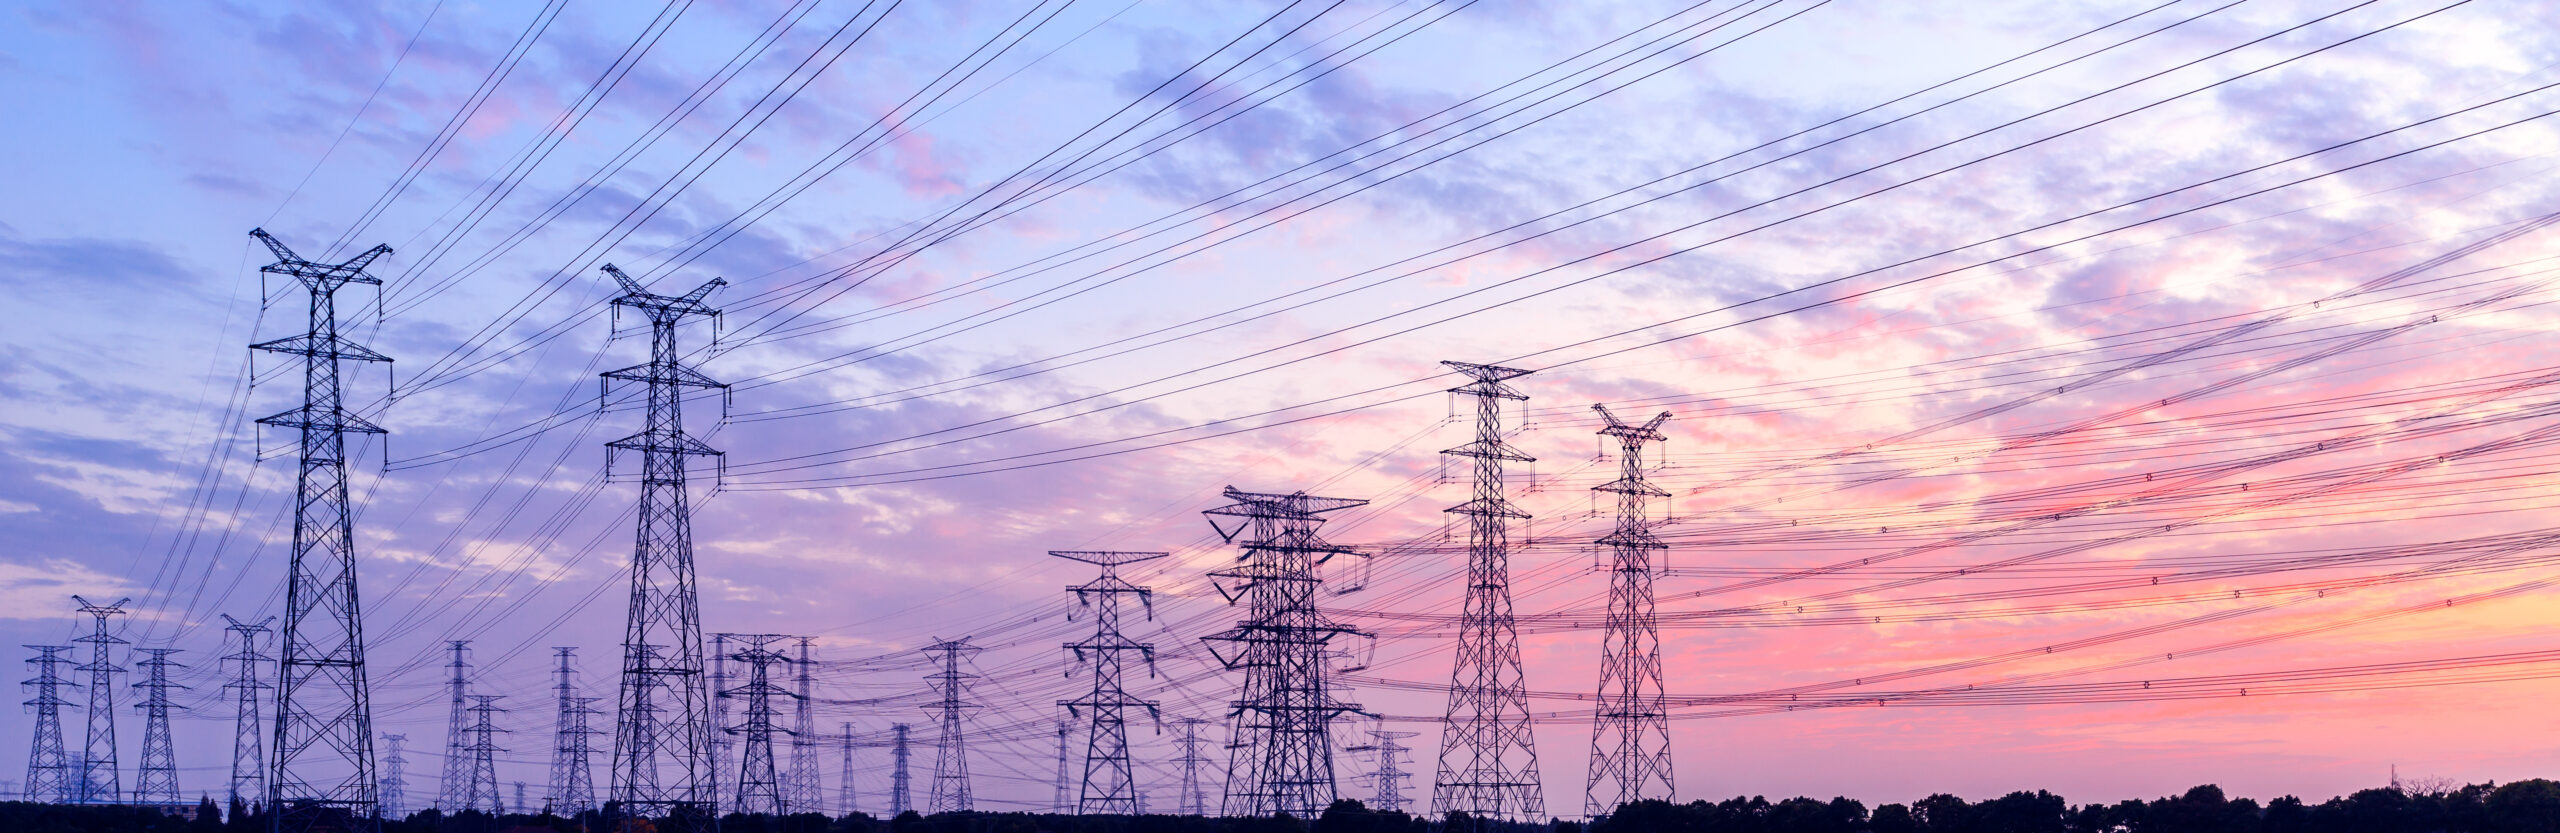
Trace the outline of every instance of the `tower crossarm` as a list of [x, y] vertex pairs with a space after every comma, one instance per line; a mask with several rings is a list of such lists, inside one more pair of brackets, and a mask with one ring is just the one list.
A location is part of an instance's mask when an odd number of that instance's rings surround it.
[[261, 272], [295, 277], [314, 291], [326, 294], [345, 284], [379, 285], [382, 281], [365, 273], [366, 267], [376, 260], [394, 252], [388, 245], [378, 245], [338, 264], [316, 263], [300, 257], [282, 242], [260, 228], [252, 230], [251, 235], [262, 242], [277, 259], [275, 263], [262, 267]]

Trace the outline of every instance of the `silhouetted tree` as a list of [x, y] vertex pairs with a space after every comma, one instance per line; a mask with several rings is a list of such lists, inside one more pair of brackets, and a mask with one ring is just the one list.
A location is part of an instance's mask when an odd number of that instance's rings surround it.
[[2505, 833], [2560, 833], [2560, 784], [2544, 779], [2529, 779], [2495, 787], [2485, 798], [2484, 809], [2494, 823], [2493, 829]]

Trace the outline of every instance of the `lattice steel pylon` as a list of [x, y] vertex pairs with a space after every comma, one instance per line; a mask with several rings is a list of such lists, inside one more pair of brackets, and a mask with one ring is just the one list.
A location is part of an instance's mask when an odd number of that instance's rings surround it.
[[1201, 752], [1199, 728], [1210, 721], [1195, 717], [1183, 717], [1175, 721], [1180, 728], [1181, 734], [1177, 741], [1182, 754], [1173, 761], [1181, 767], [1179, 791], [1177, 798], [1177, 814], [1191, 816], [1205, 816], [1209, 813], [1203, 781], [1200, 776], [1200, 766], [1211, 760]]
[[788, 656], [770, 647], [788, 636], [761, 635], [733, 635], [748, 646], [732, 653], [729, 658], [748, 664], [747, 682], [722, 693], [744, 699], [745, 713], [742, 724], [723, 729], [741, 738], [740, 768], [734, 812], [779, 815], [792, 811], [780, 785], [773, 747], [773, 735], [793, 733], [776, 725], [776, 698], [796, 698], [798, 694], [772, 681], [771, 667], [792, 662]]
[[607, 443], [609, 449], [641, 452], [643, 468], [620, 687], [609, 803], [618, 814], [661, 817], [660, 830], [709, 829], [717, 824], [709, 690], [704, 679], [704, 649], [694, 565], [686, 459], [721, 455], [685, 431], [680, 403], [684, 389], [727, 389], [681, 362], [675, 331], [686, 317], [718, 315], [701, 300], [726, 282], [716, 278], [681, 296], [654, 295], [609, 263], [602, 268], [624, 288], [613, 305], [642, 313], [651, 324], [651, 361], [603, 374], [605, 379], [638, 382], [646, 385], [647, 421], [641, 432]]
[[795, 680], [794, 727], [791, 740], [790, 774], [784, 803], [795, 813], [826, 812], [823, 802], [816, 748], [818, 738], [813, 711], [813, 664], [810, 637], [798, 637]]
[[1069, 743], [1071, 731], [1068, 721], [1061, 719], [1055, 725], [1057, 745], [1056, 766], [1052, 784], [1053, 790], [1052, 813], [1063, 814], [1071, 812], [1072, 796], [1069, 773]]
[[1509, 583], [1510, 523], [1530, 517], [1506, 499], [1502, 463], [1534, 461], [1502, 439], [1501, 403], [1529, 398], [1507, 383], [1532, 371], [1444, 360], [1446, 365], [1474, 381], [1450, 391], [1476, 399], [1475, 439], [1442, 454], [1473, 460], [1472, 499], [1446, 511], [1467, 518], [1469, 547], [1466, 584], [1432, 805], [1434, 815], [1458, 810], [1480, 818], [1540, 819], [1547, 815], [1526, 702], [1526, 691]]
[[909, 742], [910, 724], [898, 723], [892, 725], [893, 738], [892, 753], [892, 780], [889, 811], [892, 818], [911, 810], [910, 789], [910, 751]]
[[388, 748], [381, 760], [382, 774], [379, 786], [379, 806], [381, 815], [386, 818], [397, 819], [405, 818], [406, 803], [405, 798], [405, 758], [402, 745], [407, 739], [405, 734], [384, 734], [379, 737]]
[[1158, 715], [1156, 701], [1130, 697], [1123, 687], [1124, 655], [1134, 653], [1153, 670], [1153, 644], [1134, 641], [1120, 633], [1121, 597], [1133, 595], [1151, 620], [1151, 589], [1128, 582], [1117, 574], [1118, 567], [1168, 557], [1162, 552], [1050, 551], [1051, 556], [1099, 566], [1101, 574], [1092, 581], [1067, 588], [1080, 605], [1093, 611], [1095, 628], [1091, 637], [1064, 645], [1079, 662], [1092, 661], [1092, 680], [1089, 692], [1080, 698], [1057, 702], [1069, 710], [1069, 717], [1085, 716], [1087, 744], [1076, 809], [1079, 814], [1139, 814], [1137, 788], [1128, 747], [1125, 710], [1131, 707], [1145, 708], [1151, 717]]
[[857, 796], [855, 780], [854, 751], [856, 747], [851, 722], [843, 722], [841, 726], [841, 742], [840, 778], [836, 814], [847, 815], [857, 812]]
[[74, 780], [79, 774], [65, 747], [60, 718], [61, 708], [71, 702], [60, 696], [62, 687], [77, 687], [61, 674], [73, 661], [67, 654], [74, 646], [26, 645], [39, 653], [25, 662], [36, 667], [36, 677], [21, 683], [34, 692], [33, 698], [23, 702], [36, 716], [31, 739], [24, 794], [27, 800], [48, 803], [70, 803], [78, 797]]
[[1674, 800], [1675, 793], [1660, 645], [1655, 613], [1654, 583], [1664, 566], [1658, 558], [1668, 548], [1652, 534], [1647, 503], [1670, 494], [1646, 479], [1645, 444], [1666, 439], [1658, 428], [1673, 415], [1666, 411], [1639, 425], [1623, 422], [1601, 404], [1592, 405], [1607, 423], [1599, 434], [1618, 440], [1621, 450], [1619, 478], [1593, 489], [1617, 495], [1615, 529], [1597, 541], [1608, 549], [1611, 584], [1584, 806], [1586, 816], [1602, 816], [1638, 799]]
[[269, 630], [275, 618], [271, 616], [255, 624], [244, 623], [224, 613], [225, 629], [239, 638], [239, 648], [223, 658], [235, 664], [235, 677], [223, 687], [233, 693], [235, 710], [234, 741], [227, 799], [229, 808], [238, 809], [263, 802], [265, 797], [265, 777], [262, 733], [263, 723], [260, 705], [261, 692], [273, 688], [259, 677], [258, 670], [261, 664], [275, 659], [259, 650], [259, 637]]
[[472, 739], [467, 653], [470, 640], [449, 640], [448, 645], [452, 658], [448, 665], [447, 693], [449, 706], [448, 728], [437, 807], [449, 813], [470, 809], [472, 756], [468, 752]]
[[169, 721], [169, 709], [186, 707], [169, 701], [169, 688], [185, 689], [189, 687], [169, 680], [168, 669], [187, 667], [168, 659], [180, 649], [154, 648], [141, 650], [147, 657], [136, 663], [144, 677], [133, 686], [144, 694], [136, 709], [146, 716], [133, 803], [175, 807], [183, 801], [177, 780], [174, 750]]
[[1358, 555], [1353, 549], [1324, 542], [1315, 534], [1326, 514], [1367, 504], [1364, 500], [1292, 494], [1250, 493], [1228, 486], [1223, 494], [1232, 504], [1204, 511], [1215, 531], [1230, 543], [1242, 537], [1240, 566], [1210, 573], [1214, 585], [1228, 602], [1245, 606], [1245, 617], [1234, 628], [1202, 639], [1224, 667], [1247, 674], [1240, 697], [1229, 705], [1233, 716], [1224, 815], [1265, 816], [1280, 813], [1311, 820], [1339, 796], [1330, 724], [1360, 707], [1335, 697], [1329, 645], [1334, 639], [1365, 634], [1328, 618], [1315, 603], [1322, 565], [1337, 555]]
[[108, 633], [108, 617], [127, 613], [121, 607], [131, 600], [126, 598], [107, 605], [98, 605], [74, 594], [80, 610], [93, 616], [96, 626], [92, 634], [73, 640], [91, 647], [91, 661], [74, 669], [89, 673], [84, 752], [79, 761], [80, 772], [75, 802], [83, 804], [116, 804], [122, 801], [115, 720], [112, 675], [126, 671], [111, 662], [111, 648], [128, 643]]
[[251, 231], [279, 259], [261, 272], [294, 277], [309, 296], [308, 329], [304, 334], [252, 345], [252, 349], [304, 357], [304, 398], [301, 407], [257, 420], [259, 424], [300, 430], [294, 528], [280, 637], [267, 802], [273, 829], [298, 831], [315, 826], [368, 830], [378, 829], [377, 780], [346, 464], [346, 433], [383, 434], [385, 430], [351, 413], [343, 404], [341, 361], [387, 362], [391, 359], [340, 336], [334, 294], [348, 284], [380, 285], [364, 268], [392, 250], [380, 244], [338, 265], [306, 261], [263, 230]]
[[602, 732], [593, 725], [592, 718], [601, 713], [591, 705], [599, 699], [582, 696], [575, 679], [575, 647], [555, 647], [555, 655], [559, 662], [555, 687], [556, 707], [553, 752], [548, 782], [547, 809], [554, 814], [571, 817], [596, 808], [592, 776], [592, 737]]
[[711, 773], [707, 776], [713, 796], [721, 794], [719, 775], [731, 768], [734, 762], [735, 743], [726, 728], [732, 724], [730, 698], [726, 693], [731, 687], [732, 678], [729, 672], [728, 657], [731, 652], [728, 646], [729, 633], [710, 634], [712, 648], [707, 657], [710, 679], [711, 738], [708, 751]]
[[497, 753], [510, 751], [497, 745], [495, 735], [510, 731], [495, 726], [495, 715], [508, 711], [496, 705], [503, 695], [470, 695], [473, 704], [468, 708], [471, 716], [470, 743], [464, 751], [468, 757], [467, 781], [462, 810], [480, 810], [495, 815], [502, 813], [503, 809], [494, 763]]
[[962, 673], [959, 669], [962, 655], [981, 651], [965, 637], [959, 640], [942, 640], [922, 650], [941, 655], [942, 670], [929, 677], [939, 695], [935, 703], [923, 707], [936, 713], [939, 726], [934, 773], [930, 786], [928, 807], [930, 813], [963, 812], [972, 810], [974, 806], [962, 718], [963, 711], [977, 706], [963, 701], [966, 681], [978, 675]]
[[1417, 735], [1412, 732], [1374, 731], [1370, 732], [1378, 759], [1376, 768], [1367, 776], [1373, 791], [1369, 805], [1375, 810], [1402, 812], [1412, 802], [1404, 791], [1405, 782], [1412, 776], [1403, 769], [1403, 754], [1411, 750], [1400, 741]]

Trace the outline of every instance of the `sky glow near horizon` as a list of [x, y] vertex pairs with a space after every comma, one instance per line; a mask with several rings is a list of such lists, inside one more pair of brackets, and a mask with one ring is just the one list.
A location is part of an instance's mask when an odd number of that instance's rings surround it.
[[[1533, 367], [1510, 441], [1538, 459], [1509, 482], [1529, 521], [1511, 563], [1547, 805], [1579, 812], [1605, 585], [1591, 540], [1609, 527], [1594, 401], [1637, 421], [1666, 409], [1664, 645], [1680, 797], [1847, 795], [1869, 803], [2045, 788], [2086, 803], [2221, 785], [2236, 796], [2327, 798], [2404, 774], [2474, 781], [2560, 776], [2546, 679], [2152, 702], [1866, 706], [1737, 715], [1713, 698], [1965, 664], [1839, 693], [2199, 677], [2542, 651], [2560, 618], [2549, 473], [2558, 229], [2533, 231], [2360, 292], [2354, 288], [2553, 213], [2560, 50], [2547, 1], [1898, 3], [1864, 0], [1580, 4], [1393, 2], [690, 3], [641, 51], [660, 4], [564, 4], [22, 5], [2, 12], [0, 276], [19, 302], [0, 349], [0, 620], [9, 644], [65, 644], [82, 629], [68, 595], [135, 598], [124, 638], [187, 651], [177, 751], [186, 792], [220, 795], [229, 757], [222, 619], [275, 614], [289, 525], [290, 438], [249, 422], [297, 400], [291, 367], [242, 348], [296, 331], [303, 302], [245, 232], [263, 226], [315, 261], [393, 246], [342, 305], [358, 339], [398, 361], [351, 374], [348, 396], [393, 433], [358, 453], [359, 547], [379, 727], [408, 735], [410, 802], [433, 796], [445, 719], [443, 640], [474, 639], [475, 687], [514, 708], [500, 778], [545, 791], [553, 646], [578, 646], [590, 693], [611, 693], [636, 485], [604, 478], [603, 442], [638, 429], [627, 394], [598, 401], [596, 373], [643, 360], [646, 329], [608, 314], [610, 262], [672, 294], [723, 276], [718, 347], [694, 358], [733, 393], [690, 400], [688, 422], [727, 454], [724, 484], [694, 516], [708, 631], [814, 636], [822, 731], [854, 726], [861, 808], [884, 807], [891, 722], [926, 728], [923, 644], [968, 635], [983, 645], [972, 764], [984, 807], [1047, 808], [1058, 700], [1073, 696], [1068, 586], [1092, 573], [1046, 550], [1169, 550], [1131, 576], [1155, 587], [1159, 673], [1132, 686], [1174, 716], [1218, 717], [1238, 678], [1215, 669], [1198, 640], [1235, 619], [1203, 576], [1235, 557], [1199, 517], [1225, 486], [1369, 499], [1324, 529], [1373, 557], [1330, 566], [1338, 615], [1380, 635], [1347, 694], [1414, 738], [1416, 791], [1428, 795], [1464, 544], [1443, 521], [1468, 487], [1435, 453], [1467, 440], [1441, 359]], [[860, 280], [841, 271], [1021, 171], [1072, 180]], [[1173, 732], [1133, 728], [1151, 808], [1174, 805]], [[402, 176], [530, 29], [539, 33], [412, 180]], [[920, 110], [901, 103], [989, 41], [993, 58]], [[2221, 333], [2229, 337], [2128, 373], [2097, 375]], [[141, 721], [120, 705], [127, 785]]]

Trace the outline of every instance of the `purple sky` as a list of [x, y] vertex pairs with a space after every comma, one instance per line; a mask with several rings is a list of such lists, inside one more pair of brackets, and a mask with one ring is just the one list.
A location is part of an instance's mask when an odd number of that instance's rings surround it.
[[[2546, 590], [2469, 600], [2560, 572], [2530, 556], [2441, 567], [2449, 540], [2535, 532], [2559, 498], [2537, 445], [2465, 450], [2537, 428], [2548, 389], [2507, 384], [2552, 366], [2555, 232], [2527, 234], [2361, 293], [2353, 288], [2551, 212], [2560, 55], [2548, 1], [1903, 4], [1871, 0], [1651, 3], [712, 2], [612, 3], [26, 4], [0, 12], [0, 279], [18, 300], [0, 352], [0, 619], [9, 644], [63, 644], [80, 630], [69, 595], [135, 598], [124, 638], [187, 652], [177, 751], [185, 790], [218, 794], [228, 770], [221, 613], [254, 621], [278, 610], [292, 437], [250, 422], [296, 401], [291, 367], [242, 349], [300, 326], [299, 291], [260, 276], [259, 226], [318, 261], [394, 246], [341, 310], [397, 370], [353, 374], [349, 394], [393, 433], [360, 449], [358, 531], [379, 727], [409, 735], [412, 804], [433, 795], [445, 722], [441, 645], [474, 639], [474, 687], [515, 709], [500, 777], [545, 791], [551, 646], [579, 646], [589, 688], [609, 692], [637, 486], [603, 479], [604, 443], [639, 426], [627, 395], [598, 408], [596, 372], [643, 360], [646, 329], [606, 313], [611, 262], [671, 294], [725, 276], [718, 347], [694, 357], [733, 394], [689, 401], [688, 422], [727, 454], [725, 486], [696, 513], [707, 631], [810, 634], [820, 656], [818, 726], [879, 743], [893, 721], [924, 725], [921, 644], [975, 636], [981, 806], [1047, 807], [1057, 700], [1072, 696], [1067, 586], [1091, 574], [1046, 550], [1151, 550], [1161, 675], [1143, 683], [1171, 717], [1216, 716], [1235, 686], [1196, 641], [1234, 618], [1203, 576], [1234, 558], [1199, 517], [1225, 486], [1370, 499], [1326, 531], [1376, 557], [1334, 566], [1343, 616], [1381, 635], [1350, 696], [1410, 732], [1429, 783], [1461, 560], [1442, 523], [1467, 486], [1433, 453], [1466, 440], [1440, 359], [1536, 367], [1512, 442], [1541, 459], [1511, 485], [1534, 519], [1512, 564], [1548, 804], [1578, 811], [1600, 634], [1582, 617], [1606, 596], [1590, 540], [1609, 526], [1590, 402], [1668, 422], [1667, 688], [1677, 697], [1767, 691], [2069, 644], [2077, 647], [1847, 690], [2199, 676], [2534, 651], [2560, 617]], [[2560, 682], [2520, 681], [2153, 703], [1870, 708], [1737, 716], [1709, 703], [1674, 710], [1681, 797], [1849, 795], [1872, 803], [2045, 788], [2084, 802], [2166, 794], [2214, 781], [2238, 795], [2327, 797], [2407, 774], [2498, 781], [2560, 773], [2542, 709]], [[2082, 589], [2060, 597], [1934, 598], [2390, 546], [2421, 555], [2192, 579], [2186, 590]], [[1756, 588], [1733, 582], [1964, 536], [2027, 506], [2072, 519], [1929, 550], [1906, 562]], [[2333, 439], [2309, 455], [2152, 501], [2131, 500], [2151, 474]], [[2147, 528], [2155, 532], [1998, 576], [1870, 586]], [[2177, 359], [2049, 396], [2075, 378], [2252, 320], [2264, 326]], [[1962, 614], [1822, 626], [1774, 612], [1840, 590], [1849, 610]], [[1171, 732], [1134, 731], [1152, 806], [1172, 805]], [[882, 809], [887, 753], [858, 750], [860, 805]], [[2434, 455], [2443, 462], [2348, 484], [2340, 472]], [[122, 714], [128, 784], [141, 722]], [[2001, 443], [2067, 425], [2068, 442]], [[2407, 419], [2482, 422], [2422, 434]]]

